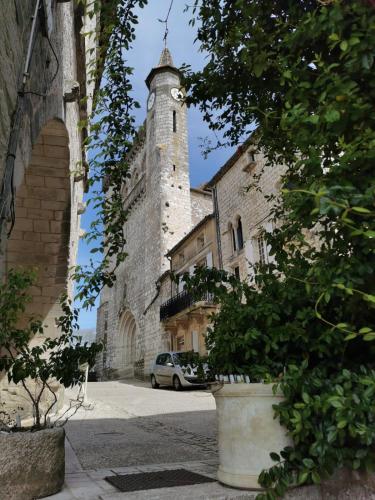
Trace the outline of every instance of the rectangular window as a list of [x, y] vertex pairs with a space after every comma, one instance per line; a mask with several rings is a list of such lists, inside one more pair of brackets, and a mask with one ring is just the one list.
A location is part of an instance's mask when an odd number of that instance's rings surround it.
[[248, 158], [249, 162], [254, 162], [256, 161], [255, 156], [255, 155], [254, 151], [249, 151], [248, 154]]
[[177, 131], [177, 115], [175, 110], [173, 110], [173, 132], [176, 133]]
[[238, 266], [234, 268], [234, 273], [236, 278], [239, 279], [240, 279], [240, 271]]
[[259, 236], [257, 239], [258, 253], [259, 262], [262, 264], [266, 264], [267, 260], [267, 252], [264, 239], [263, 236]]
[[192, 350], [195, 352], [199, 352], [199, 339], [198, 332], [194, 331], [192, 331], [191, 334], [191, 340]]
[[198, 251], [204, 248], [205, 242], [204, 233], [202, 233], [202, 234], [198, 236], [197, 241], [197, 249]]
[[184, 337], [185, 336], [178, 336], [177, 339], [177, 350], [179, 351], [183, 349], [184, 347], [185, 342]]

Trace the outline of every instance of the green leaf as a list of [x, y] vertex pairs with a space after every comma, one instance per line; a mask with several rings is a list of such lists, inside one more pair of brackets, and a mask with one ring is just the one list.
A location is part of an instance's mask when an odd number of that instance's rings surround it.
[[315, 469], [312, 473], [312, 479], [315, 484], [320, 484], [321, 481], [320, 476], [316, 470]]
[[365, 335], [364, 334], [363, 340], [368, 341], [370, 341], [375, 340], [375, 332], [371, 332], [373, 333], [369, 333]]
[[309, 474], [309, 471], [302, 471], [298, 476], [298, 484], [300, 485], [305, 483], [308, 478]]
[[373, 54], [368, 53], [363, 55], [361, 61], [362, 63], [362, 67], [368, 70], [372, 67], [374, 61], [374, 57]]
[[372, 332], [372, 329], [368, 327], [364, 327], [360, 329], [359, 332], [359, 333], [363, 334], [367, 333]]
[[343, 429], [345, 426], [346, 428], [347, 422], [346, 420], [342, 420], [338, 422], [337, 427], [339, 429]]
[[338, 41], [339, 39], [339, 35], [337, 33], [334, 33], [330, 34], [328, 38], [330, 39], [328, 40], [334, 41]]
[[345, 40], [343, 40], [340, 44], [340, 48], [344, 53], [348, 48], [348, 42]]
[[315, 467], [315, 464], [313, 460], [309, 458], [306, 458], [302, 460], [303, 464], [308, 468], [311, 469]]
[[265, 68], [265, 61], [259, 61], [254, 64], [253, 69], [255, 75], [258, 79], [261, 76]]
[[370, 214], [371, 212], [370, 210], [363, 207], [355, 206], [351, 208], [353, 209], [352, 210], [358, 213]]
[[341, 116], [339, 112], [340, 111], [334, 110], [336, 109], [331, 109], [326, 112], [324, 116], [325, 120], [329, 123], [333, 123], [339, 121]]
[[375, 295], [370, 294], [366, 294], [363, 296], [364, 300], [365, 300], [369, 302], [375, 303]]
[[310, 396], [305, 392], [302, 393], [302, 398], [305, 403], [308, 404], [310, 403]]

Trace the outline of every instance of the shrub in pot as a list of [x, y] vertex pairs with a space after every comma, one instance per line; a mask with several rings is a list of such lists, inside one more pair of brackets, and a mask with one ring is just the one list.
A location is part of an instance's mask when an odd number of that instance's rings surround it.
[[[268, 498], [283, 495], [288, 487], [314, 482], [319, 483], [339, 468], [370, 470], [374, 464], [375, 420], [374, 416], [375, 374], [373, 367], [373, 348], [360, 336], [354, 341], [341, 331], [321, 322], [316, 313], [316, 297], [306, 293], [304, 278], [309, 271], [310, 261], [294, 256], [293, 277], [278, 273], [274, 265], [257, 266], [254, 283], [245, 283], [224, 272], [213, 269], [197, 269], [193, 277], [183, 276], [192, 293], [200, 294], [204, 290], [213, 294], [220, 307], [218, 312], [212, 316], [212, 325], [207, 334], [208, 361], [215, 374], [249, 376], [252, 383], [224, 386], [230, 398], [240, 385], [251, 393], [250, 386], [268, 388], [274, 387], [274, 400], [269, 399], [268, 410], [282, 426], [281, 436], [288, 436], [282, 445], [282, 437], [277, 443], [277, 447], [268, 449], [269, 463], [258, 479], [259, 485], [267, 489]], [[225, 438], [231, 448], [227, 449], [227, 457], [240, 452], [238, 462], [244, 464], [243, 450], [236, 449], [234, 433], [242, 432], [242, 440], [250, 440], [252, 431], [239, 429], [241, 420], [230, 422], [230, 412], [223, 417]], [[254, 415], [262, 420], [262, 414], [254, 405], [254, 397], [248, 401], [254, 409], [241, 410], [243, 429], [252, 425]], [[233, 486], [254, 487], [253, 477], [241, 483], [244, 478], [219, 474], [219, 479]], [[320, 314], [328, 316], [331, 304], [327, 302], [321, 305]], [[341, 302], [336, 299], [336, 311], [347, 308], [344, 295]], [[276, 432], [268, 415], [269, 434]], [[254, 476], [251, 461], [250, 454], [248, 475]], [[262, 443], [267, 446], [267, 438]], [[253, 428], [255, 439], [257, 431]]]
[[[374, 57], [369, 48], [373, 46], [375, 11], [372, 1], [255, 1], [239, 0], [233, 9], [229, 2], [207, 1], [194, 3], [193, 16], [199, 18], [198, 41], [210, 55], [204, 68], [196, 73], [188, 73], [185, 83], [191, 103], [199, 105], [212, 130], [223, 132], [223, 137], [234, 147], [254, 124], [258, 126], [257, 145], [266, 158], [266, 168], [284, 164], [281, 196], [269, 195], [274, 232], [266, 237], [275, 261], [275, 267], [259, 268], [254, 287], [244, 288], [224, 281], [229, 287], [227, 297], [217, 276], [203, 277], [203, 283], [220, 293], [221, 311], [213, 322], [210, 359], [221, 370], [252, 374], [252, 379], [277, 380], [285, 398], [274, 410], [293, 440], [292, 446], [273, 456], [276, 464], [259, 478], [269, 500], [282, 496], [289, 484], [318, 483], [338, 468], [366, 472], [374, 468], [374, 416], [373, 395], [375, 390], [374, 359], [375, 323], [374, 253], [375, 221], [374, 157], [375, 131], [373, 111], [375, 94], [373, 81]], [[249, 183], [261, 190], [254, 175]]]
[[60, 384], [66, 388], [82, 383], [84, 375], [79, 366], [86, 363], [93, 366], [96, 354], [102, 349], [100, 345], [82, 345], [79, 338], [76, 334], [78, 313], [71, 308], [70, 300], [63, 296], [61, 300], [63, 315], [56, 320], [62, 334], [54, 339], [43, 337], [34, 345], [30, 343], [35, 335], [43, 336], [43, 325], [39, 320], [31, 318], [24, 327], [19, 327], [20, 319], [30, 298], [27, 291], [34, 281], [33, 273], [26, 271], [9, 271], [7, 279], [0, 287], [0, 370], [5, 371], [8, 381], [20, 385], [32, 408], [33, 424], [28, 428], [22, 427], [6, 413], [6, 402], [4, 406], [0, 438], [0, 497], [14, 500], [40, 498], [58, 492], [63, 485], [65, 468], [64, 442], [65, 434], [58, 417], [51, 426], [50, 417], [57, 407], [57, 395], [53, 385]]

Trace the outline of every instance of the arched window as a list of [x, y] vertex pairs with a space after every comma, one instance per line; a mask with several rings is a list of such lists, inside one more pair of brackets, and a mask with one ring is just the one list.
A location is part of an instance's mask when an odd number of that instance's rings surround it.
[[177, 114], [175, 110], [173, 110], [173, 132], [176, 133], [177, 131]]
[[243, 234], [241, 218], [239, 216], [237, 223], [237, 227], [236, 231], [237, 235], [237, 239], [238, 249], [241, 250], [244, 246]]

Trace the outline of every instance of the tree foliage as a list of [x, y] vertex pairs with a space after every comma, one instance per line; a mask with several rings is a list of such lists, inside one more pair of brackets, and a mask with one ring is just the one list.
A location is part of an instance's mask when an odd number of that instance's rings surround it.
[[85, 33], [86, 37], [99, 37], [98, 55], [92, 59], [89, 72], [91, 80], [103, 82], [95, 97], [95, 107], [93, 115], [80, 125], [88, 128], [89, 132], [86, 142], [89, 160], [88, 201], [92, 206], [96, 215], [85, 237], [87, 244], [96, 244], [91, 253], [100, 255], [100, 259], [92, 258], [88, 265], [76, 266], [73, 272], [73, 277], [77, 284], [78, 290], [77, 298], [80, 299], [84, 308], [93, 307], [97, 297], [104, 286], [112, 287], [116, 278], [115, 270], [126, 257], [124, 227], [127, 216], [122, 193], [124, 182], [129, 178], [129, 154], [137, 137], [137, 130], [133, 113], [139, 104], [132, 96], [132, 87], [131, 82], [132, 68], [128, 66], [125, 56], [135, 38], [135, 25], [139, 22], [135, 11], [136, 7], [142, 8], [147, 4], [147, 0], [109, 0], [105, 2], [98, 0], [79, 0], [84, 4], [88, 18], [99, 14], [101, 29]]
[[[256, 378], [279, 379], [287, 400], [275, 410], [293, 437], [293, 450], [284, 450], [281, 462], [261, 476], [261, 483], [268, 488], [267, 499], [284, 493], [287, 484], [317, 482], [337, 467], [368, 468], [374, 465], [373, 407], [371, 397], [374, 391], [375, 289], [374, 283], [375, 191], [373, 168], [375, 153], [374, 105], [375, 101], [374, 59], [375, 11], [370, 2], [359, 0], [294, 1], [248, 0], [224, 1], [208, 0], [193, 7], [193, 21], [199, 20], [198, 41], [209, 56], [206, 66], [197, 73], [187, 71], [185, 82], [190, 91], [190, 102], [199, 106], [212, 129], [221, 132], [228, 143], [237, 144], [256, 124], [259, 148], [268, 158], [267, 168], [280, 163], [285, 165], [282, 195], [274, 202], [270, 215], [276, 225], [274, 232], [266, 235], [275, 263], [267, 267], [258, 267], [255, 286], [241, 285], [232, 277], [206, 275], [193, 285], [209, 287], [217, 295], [221, 308], [210, 333], [211, 359], [222, 370], [242, 373], [246, 370]], [[349, 390], [359, 391], [359, 402], [348, 395]]]
[[[34, 425], [36, 429], [47, 426], [49, 415], [56, 405], [57, 397], [52, 387], [54, 380], [66, 387], [74, 386], [84, 381], [84, 373], [80, 366], [86, 363], [93, 367], [95, 361], [95, 357], [101, 349], [101, 344], [94, 344], [90, 346], [82, 342], [77, 333], [78, 329], [78, 312], [72, 309], [70, 301], [65, 297], [61, 297], [62, 315], [56, 320], [57, 326], [61, 333], [58, 337], [54, 338], [45, 337], [35, 345], [30, 344], [35, 335], [44, 336], [44, 326], [38, 317], [26, 320], [25, 314], [26, 306], [30, 301], [29, 288], [35, 283], [35, 277], [32, 272], [11, 270], [8, 274], [6, 283], [0, 285], [0, 371], [5, 369], [9, 382], [22, 385], [33, 407]], [[45, 409], [42, 404], [45, 397], [50, 400]], [[29, 381], [33, 383], [32, 388]]]

